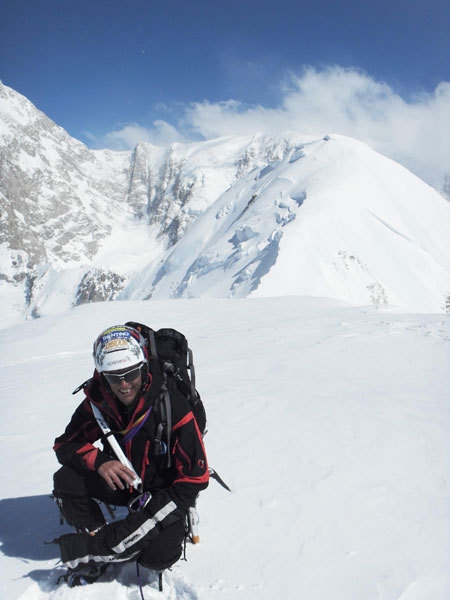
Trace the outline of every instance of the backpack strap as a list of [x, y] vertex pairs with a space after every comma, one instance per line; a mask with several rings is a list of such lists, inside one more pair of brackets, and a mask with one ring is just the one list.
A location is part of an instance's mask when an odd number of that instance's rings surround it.
[[188, 362], [187, 367], [190, 372], [190, 376], [191, 398], [195, 405], [198, 400], [198, 394], [196, 390], [195, 383], [195, 370], [193, 360], [193, 354], [192, 350], [188, 347], [187, 350], [187, 354]]
[[147, 328], [147, 331], [144, 333], [148, 334], [145, 336], [148, 341], [149, 344], [149, 348], [151, 356], [157, 359], [158, 359], [158, 355], [156, 345], [155, 334], [152, 328]]
[[164, 413], [161, 425], [162, 425], [162, 432], [164, 429], [164, 423], [166, 427], [167, 447], [167, 467], [170, 468], [171, 464], [171, 453], [170, 442], [172, 427], [171, 404], [171, 400], [166, 381], [165, 381], [162, 387], [162, 392], [160, 400], [160, 406], [162, 410], [161, 412]]
[[[167, 375], [163, 368], [164, 382], [161, 388], [162, 391], [159, 402], [160, 403], [161, 421], [157, 427], [156, 438], [159, 448], [163, 442], [164, 429], [166, 430], [167, 448], [167, 467], [170, 468], [171, 464], [171, 456], [170, 441], [172, 426], [171, 398], [167, 386]], [[159, 361], [159, 358], [157, 350], [154, 330], [147, 327], [146, 336], [149, 344], [150, 356]]]
[[[157, 449], [156, 454], [160, 454], [167, 453], [167, 466], [171, 467], [171, 461], [170, 440], [172, 427], [171, 406], [171, 402], [170, 395], [168, 391], [166, 383], [164, 383], [162, 387], [162, 391], [158, 401], [159, 403], [158, 410], [160, 417], [155, 436], [155, 445]], [[166, 441], [163, 440], [165, 436]], [[164, 446], [164, 452], [162, 449]]]

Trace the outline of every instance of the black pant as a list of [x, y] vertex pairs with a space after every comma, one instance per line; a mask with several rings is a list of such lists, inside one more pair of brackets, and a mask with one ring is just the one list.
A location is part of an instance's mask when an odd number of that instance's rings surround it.
[[92, 530], [106, 523], [99, 505], [93, 498], [115, 506], [126, 506], [132, 497], [129, 488], [122, 490], [112, 490], [101, 476], [95, 471], [77, 470], [67, 466], [63, 466], [54, 475], [54, 488], [53, 493], [58, 502], [65, 520], [70, 525], [78, 529], [85, 529]]
[[[111, 490], [102, 477], [97, 472], [77, 470], [67, 466], [63, 466], [54, 474], [54, 489], [53, 493], [58, 502], [62, 513], [67, 523], [79, 529], [84, 528], [92, 530], [106, 523], [105, 519], [99, 505], [93, 498], [115, 506], [126, 506], [135, 493], [130, 493], [129, 489], [121, 490]], [[186, 525], [185, 520], [181, 514], [180, 517], [158, 531], [157, 535], [149, 536], [140, 552], [138, 559], [142, 565], [153, 570], [160, 571], [173, 565], [181, 557], [183, 541], [186, 536]], [[137, 515], [129, 515], [127, 518], [113, 523], [102, 530], [102, 536], [94, 536], [85, 543], [90, 544], [92, 553], [100, 555], [106, 552], [102, 540], [112, 537], [125, 537], [131, 533], [136, 525]]]

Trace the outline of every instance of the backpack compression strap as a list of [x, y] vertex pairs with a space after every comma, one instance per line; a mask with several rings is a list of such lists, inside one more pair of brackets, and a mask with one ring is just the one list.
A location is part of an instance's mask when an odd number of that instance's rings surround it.
[[[162, 392], [160, 400], [161, 421], [158, 426], [156, 436], [156, 441], [159, 442], [159, 446], [161, 446], [164, 429], [166, 429], [167, 445], [167, 467], [170, 468], [171, 464], [171, 457], [170, 440], [172, 428], [171, 407], [171, 402], [170, 395], [167, 388], [166, 381], [162, 386]], [[166, 375], [165, 378], [167, 380]]]
[[188, 346], [187, 351], [188, 363], [187, 367], [191, 373], [190, 377], [191, 389], [191, 397], [194, 404], [197, 402], [197, 398], [198, 396], [195, 385], [195, 370], [193, 360], [193, 355], [192, 351]]

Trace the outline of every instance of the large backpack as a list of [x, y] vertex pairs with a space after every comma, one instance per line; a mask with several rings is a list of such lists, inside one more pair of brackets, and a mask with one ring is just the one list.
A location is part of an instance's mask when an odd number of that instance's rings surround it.
[[[147, 326], [136, 322], [128, 321], [125, 325], [138, 330], [145, 339], [149, 353], [149, 362], [157, 360], [167, 380], [172, 377], [177, 388], [186, 399], [193, 412], [202, 436], [206, 434], [206, 413], [203, 403], [195, 385], [195, 371], [193, 361], [193, 355], [186, 338], [182, 333], [170, 328], [165, 328], [155, 331]], [[169, 447], [171, 426], [170, 419], [171, 412], [170, 405], [170, 396], [166, 386], [165, 390], [160, 399], [161, 423], [158, 427], [156, 439], [158, 442], [159, 432], [163, 432], [161, 438], [165, 437], [165, 441]], [[209, 466], [209, 475], [227, 490], [231, 492], [230, 488], [213, 468]], [[194, 512], [189, 514], [192, 538], [194, 542], [199, 541], [198, 535], [192, 533], [196, 528], [196, 524], [191, 521], [195, 516], [195, 509], [190, 509]], [[168, 466], [170, 466], [170, 448], [166, 452], [168, 459]]]
[[[177, 389], [185, 398], [193, 413], [202, 436], [206, 433], [206, 412], [195, 382], [195, 370], [193, 362], [193, 354], [184, 335], [174, 329], [166, 328], [155, 331], [149, 327], [140, 323], [129, 321], [124, 325], [138, 330], [145, 340], [149, 355], [149, 362], [157, 360], [166, 380], [173, 379]], [[159, 410], [161, 417], [161, 422], [158, 428], [157, 438], [168, 446], [171, 428], [170, 415], [171, 415], [170, 396], [167, 390], [167, 386], [164, 386], [164, 392], [160, 400]], [[167, 455], [170, 461], [170, 450]]]

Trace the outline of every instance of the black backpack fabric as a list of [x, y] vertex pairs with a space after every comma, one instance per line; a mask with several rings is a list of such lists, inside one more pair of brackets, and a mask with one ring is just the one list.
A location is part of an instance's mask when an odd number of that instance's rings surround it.
[[[195, 370], [193, 362], [193, 355], [186, 338], [182, 333], [170, 328], [165, 328], [155, 331], [149, 327], [137, 322], [129, 321], [124, 325], [138, 330], [145, 340], [150, 358], [157, 359], [163, 372], [167, 378], [172, 378], [178, 390], [186, 399], [192, 410], [202, 435], [206, 434], [207, 426], [206, 412], [195, 382]], [[165, 411], [170, 414], [168, 407], [161, 406], [162, 415]]]

